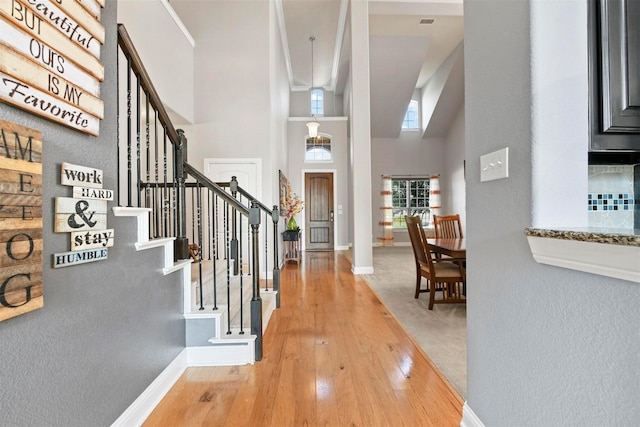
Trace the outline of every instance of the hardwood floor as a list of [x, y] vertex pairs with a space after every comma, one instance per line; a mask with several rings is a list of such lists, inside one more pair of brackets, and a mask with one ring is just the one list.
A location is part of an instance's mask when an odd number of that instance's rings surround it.
[[305, 252], [300, 266], [289, 264], [281, 272], [281, 306], [272, 316], [265, 335], [263, 360], [252, 365], [233, 367], [197, 367], [188, 369], [145, 422], [144, 426], [406, 426], [458, 426], [462, 417], [462, 401], [368, 286], [360, 277], [351, 274], [349, 261], [339, 252]]

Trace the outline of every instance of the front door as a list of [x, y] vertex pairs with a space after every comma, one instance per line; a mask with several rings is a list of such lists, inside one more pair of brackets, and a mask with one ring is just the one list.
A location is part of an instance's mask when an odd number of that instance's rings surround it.
[[333, 173], [305, 173], [305, 229], [303, 233], [305, 237], [305, 249], [310, 250], [334, 250], [333, 237], [333, 222], [334, 218], [333, 205]]

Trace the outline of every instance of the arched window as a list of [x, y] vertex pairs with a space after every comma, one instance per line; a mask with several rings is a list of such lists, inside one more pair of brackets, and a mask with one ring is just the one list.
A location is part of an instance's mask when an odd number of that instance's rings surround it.
[[306, 139], [305, 162], [328, 162], [332, 161], [331, 143], [331, 139], [328, 135], [319, 135], [316, 137], [307, 137]]
[[419, 106], [417, 100], [411, 100], [404, 118], [402, 125], [402, 130], [419, 130]]

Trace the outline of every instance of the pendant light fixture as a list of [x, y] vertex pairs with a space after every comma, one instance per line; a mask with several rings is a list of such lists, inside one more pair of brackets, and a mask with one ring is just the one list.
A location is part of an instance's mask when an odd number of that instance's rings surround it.
[[[319, 124], [316, 119], [312, 111], [311, 117], [311, 121], [306, 124], [308, 128], [308, 132], [309, 136], [314, 138], [317, 137], [318, 133]], [[312, 97], [314, 78], [313, 67], [314, 63], [313, 61], [314, 57], [313, 52], [314, 54], [313, 45], [315, 40], [315, 36], [310, 36], [309, 39], [311, 43], [311, 77], [310, 94]]]

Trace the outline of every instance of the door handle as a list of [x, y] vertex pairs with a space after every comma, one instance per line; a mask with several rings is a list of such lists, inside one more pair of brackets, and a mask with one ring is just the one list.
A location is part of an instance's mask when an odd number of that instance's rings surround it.
[[334, 221], [334, 212], [332, 209], [330, 212], [330, 221]]

